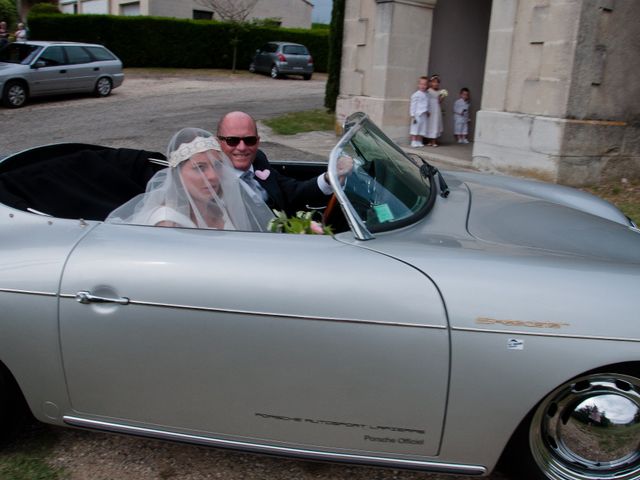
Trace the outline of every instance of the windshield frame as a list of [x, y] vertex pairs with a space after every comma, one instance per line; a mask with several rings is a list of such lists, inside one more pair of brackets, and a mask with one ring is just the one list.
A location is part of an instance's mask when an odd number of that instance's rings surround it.
[[[328, 175], [335, 194], [347, 221], [357, 240], [369, 240], [375, 238], [373, 233], [395, 230], [412, 224], [425, 217], [434, 205], [437, 191], [432, 172], [428, 169], [422, 169], [426, 162], [420, 158], [424, 165], [419, 164], [418, 159], [411, 159], [396, 143], [391, 140], [372, 122], [367, 115], [360, 111], [349, 116], [344, 123], [345, 133], [332, 150], [329, 158]], [[343, 189], [340, 185], [337, 169], [338, 160], [341, 156], [356, 134], [364, 130], [370, 132], [382, 140], [409, 163], [414, 166], [421, 176], [428, 190], [423, 205], [408, 216], [394, 221], [377, 225], [370, 229], [364, 220], [356, 210]], [[428, 175], [423, 174], [427, 171]]]

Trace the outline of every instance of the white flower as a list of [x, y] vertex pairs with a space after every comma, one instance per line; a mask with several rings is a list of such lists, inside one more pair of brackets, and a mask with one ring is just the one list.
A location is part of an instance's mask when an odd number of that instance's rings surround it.
[[445, 89], [441, 89], [439, 92], [439, 96], [443, 98], [447, 97], [448, 95], [448, 91]]

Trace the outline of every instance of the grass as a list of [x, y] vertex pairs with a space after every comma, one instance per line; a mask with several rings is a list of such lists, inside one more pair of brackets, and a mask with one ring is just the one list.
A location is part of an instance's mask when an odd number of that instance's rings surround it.
[[604, 199], [617, 206], [623, 213], [629, 217], [638, 225], [640, 225], [640, 180], [634, 181], [624, 179], [620, 180], [603, 182], [601, 185], [582, 188], [587, 191]]
[[43, 425], [35, 424], [8, 446], [0, 450], [0, 479], [5, 480], [62, 480], [68, 478], [67, 473], [63, 470], [51, 467], [46, 461], [57, 439], [54, 431]]
[[272, 129], [276, 134], [287, 135], [293, 135], [297, 133], [313, 131], [319, 131], [334, 130], [335, 121], [335, 117], [333, 113], [328, 113], [322, 109], [317, 109], [308, 111], [296, 112], [287, 114], [264, 121], [264, 123]]

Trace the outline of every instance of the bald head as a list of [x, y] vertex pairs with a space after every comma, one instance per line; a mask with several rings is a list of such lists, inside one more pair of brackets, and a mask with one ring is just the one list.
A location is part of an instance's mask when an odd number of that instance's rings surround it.
[[[226, 113], [218, 122], [217, 131], [217, 135], [220, 140], [220, 145], [223, 151], [231, 161], [236, 169], [241, 170], [248, 170], [256, 157], [259, 145], [259, 138], [257, 134], [257, 128], [255, 120], [248, 113], [237, 111]], [[242, 139], [249, 137], [257, 137], [258, 140], [252, 145], [247, 145], [243, 139], [236, 145], [230, 145], [225, 141], [225, 137], [235, 137]]]
[[217, 130], [217, 136], [229, 136], [231, 135], [223, 133], [225, 127], [234, 126], [240, 124], [246, 124], [250, 125], [253, 130], [253, 134], [257, 136], [257, 128], [255, 119], [250, 115], [244, 112], [240, 111], [233, 111], [227, 113], [222, 117], [218, 123]]

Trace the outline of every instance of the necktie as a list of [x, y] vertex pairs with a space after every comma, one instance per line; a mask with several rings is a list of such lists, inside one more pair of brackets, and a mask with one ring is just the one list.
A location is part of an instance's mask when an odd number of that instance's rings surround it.
[[268, 195], [266, 191], [259, 183], [256, 179], [254, 174], [251, 170], [247, 170], [242, 174], [240, 178], [264, 201], [268, 200]]

